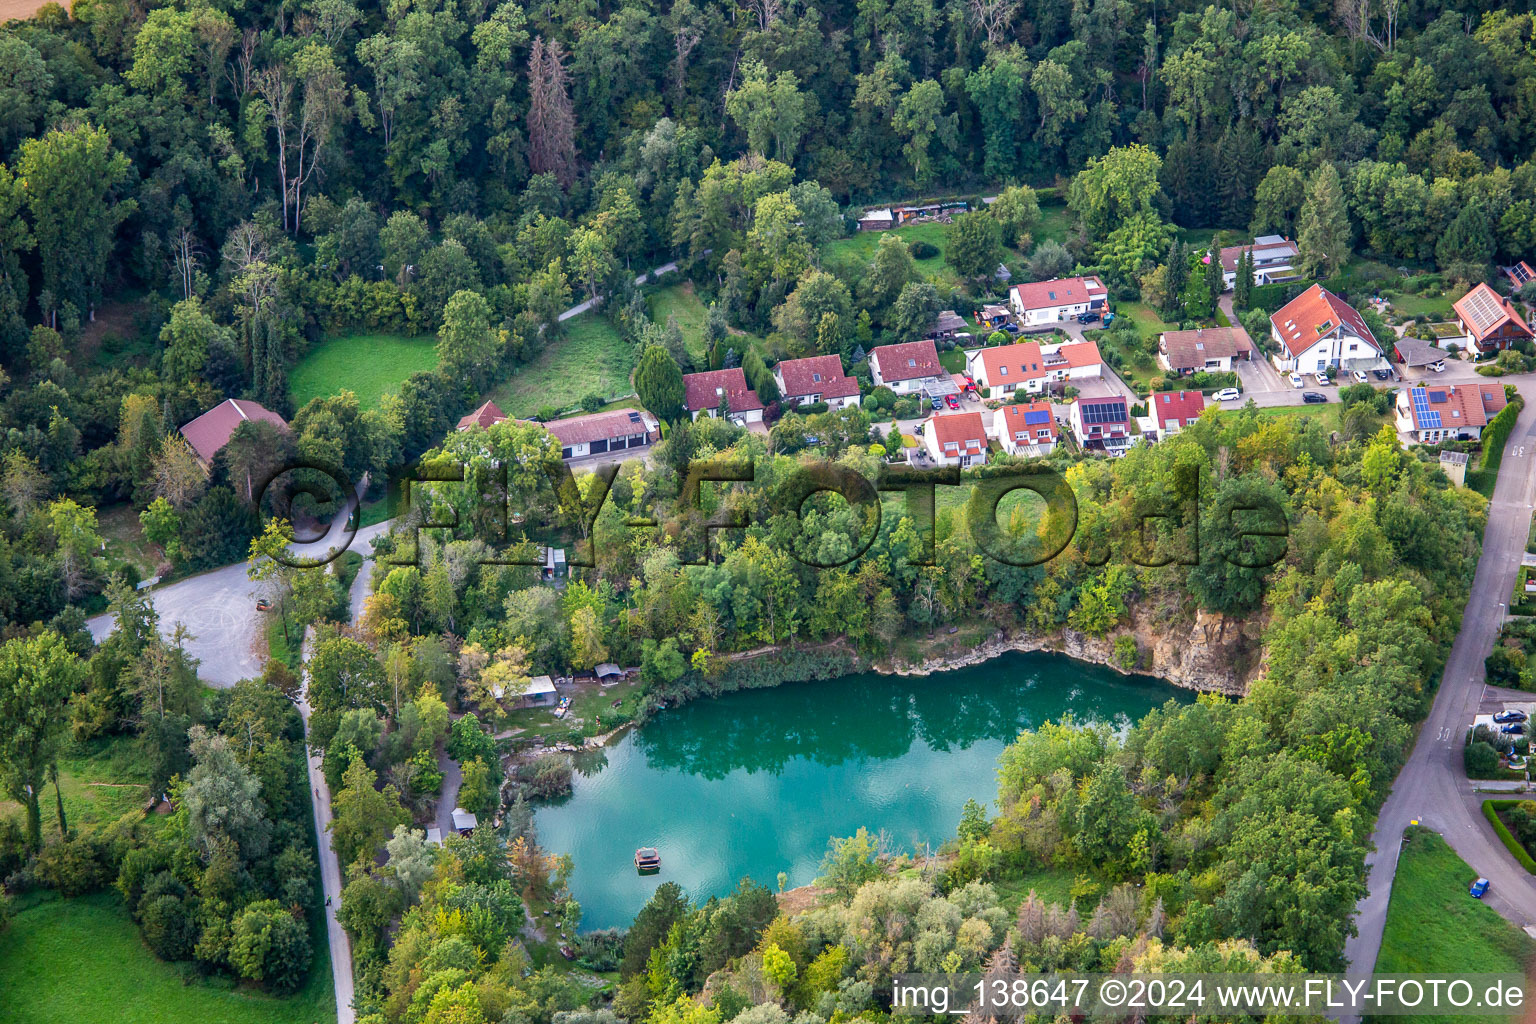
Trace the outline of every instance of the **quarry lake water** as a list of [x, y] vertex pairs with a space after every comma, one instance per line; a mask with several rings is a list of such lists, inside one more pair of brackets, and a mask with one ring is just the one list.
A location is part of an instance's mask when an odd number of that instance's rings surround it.
[[[1018, 733], [1067, 716], [1123, 727], [1170, 699], [1188, 703], [1194, 694], [1150, 678], [1131, 677], [1055, 654], [1013, 652], [974, 666], [922, 676], [864, 674], [732, 693], [670, 709], [580, 764], [571, 797], [536, 811], [539, 842], [548, 851], [573, 855], [572, 892], [583, 908], [582, 930], [627, 926], [658, 885], [674, 880], [696, 901], [730, 892], [743, 876], [775, 888], [778, 872], [786, 872], [788, 887], [813, 881], [830, 838], [851, 835], [861, 826], [886, 833], [897, 848], [912, 851], [953, 837], [965, 800], [975, 797], [995, 813], [997, 758]], [[663, 866], [657, 874], [638, 875], [633, 860], [637, 847], [657, 847]]]

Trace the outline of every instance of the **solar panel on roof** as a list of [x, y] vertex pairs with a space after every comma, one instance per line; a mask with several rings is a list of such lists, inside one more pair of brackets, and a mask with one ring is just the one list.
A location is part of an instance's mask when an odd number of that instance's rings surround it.
[[1090, 404], [1085, 406], [1081, 412], [1084, 424], [1104, 424], [1124, 421], [1126, 414], [1124, 401], [1114, 401]]
[[[1429, 397], [1423, 387], [1416, 387], [1411, 390], [1410, 394], [1415, 416], [1421, 429], [1436, 429], [1441, 427], [1440, 412], [1429, 409]], [[1440, 400], [1444, 401], [1444, 392], [1435, 392], [1441, 396]]]
[[1049, 413], [1039, 410], [1025, 411], [1024, 421], [1026, 425], [1037, 425], [1044, 424], [1049, 422]]
[[1427, 392], [1430, 403], [1438, 404], [1446, 401], [1447, 393], [1442, 390], [1436, 390]]
[[1523, 262], [1508, 268], [1507, 269], [1510, 274], [1518, 283], [1523, 284], [1531, 279], [1531, 269]]

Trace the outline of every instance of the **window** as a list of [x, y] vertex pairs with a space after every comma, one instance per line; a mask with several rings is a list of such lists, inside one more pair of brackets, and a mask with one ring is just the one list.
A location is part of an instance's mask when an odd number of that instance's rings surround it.
[[818, 383], [822, 381], [822, 377], [818, 372], [813, 372], [813, 382]]
[[1007, 366], [1001, 366], [999, 372], [1001, 376], [1007, 376], [1008, 370]]
[[906, 361], [909, 368], [915, 368], [917, 364], [914, 358], [910, 358]]
[[943, 447], [944, 451], [948, 453], [954, 453], [958, 452], [958, 443], [954, 442], [944, 442]]
[[1037, 437], [1043, 438], [1047, 438], [1051, 435], [1049, 429], [1043, 428], [1037, 430]]
[[715, 394], [717, 398], [721, 397], [724, 393], [724, 389], [717, 387], [715, 390]]

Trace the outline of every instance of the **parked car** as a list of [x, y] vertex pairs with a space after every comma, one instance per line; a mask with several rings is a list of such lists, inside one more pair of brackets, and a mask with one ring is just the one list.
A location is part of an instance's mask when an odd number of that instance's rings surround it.
[[1524, 722], [1528, 719], [1526, 713], [1516, 710], [1511, 709], [1495, 713], [1492, 717], [1494, 722], [1499, 723], [1517, 723]]
[[1011, 322], [1006, 322], [998, 329], [1011, 334], [1018, 334], [1021, 330], [1019, 326]]
[[1090, 311], [1077, 315], [1076, 320], [1081, 324], [1091, 323], [1100, 320], [1100, 314], [1094, 311]]
[[1304, 386], [1304, 378], [1300, 373], [1296, 372], [1289, 373], [1289, 380], [1292, 387], [1298, 389]]
[[1238, 400], [1241, 396], [1240, 391], [1236, 388], [1225, 388], [1215, 392], [1211, 397], [1218, 402], [1233, 401]]
[[1379, 380], [1388, 381], [1392, 379], [1392, 370], [1384, 368], [1379, 368], [1372, 371], [1373, 375]]
[[1327, 402], [1327, 396], [1321, 393], [1308, 391], [1303, 393], [1302, 399], [1305, 404], [1318, 404]]
[[1472, 897], [1481, 900], [1488, 890], [1490, 885], [1489, 879], [1480, 877], [1473, 882], [1469, 890]]
[[944, 396], [946, 403], [951, 410], [959, 409], [959, 402], [957, 396], [953, 395]]
[[1352, 377], [1357, 384], [1367, 384], [1369, 380], [1365, 372], [1360, 370], [1354, 370], [1352, 373]]
[[1504, 734], [1514, 736], [1522, 736], [1526, 734], [1526, 729], [1524, 725], [1520, 723], [1510, 723], [1502, 726], [1500, 731]]
[[1443, 360], [1439, 360], [1428, 365], [1428, 369], [1436, 373], [1442, 373], [1445, 369], [1445, 364]]
[[1326, 371], [1319, 371], [1314, 374], [1314, 378], [1319, 385], [1326, 386], [1333, 384], [1331, 379]]

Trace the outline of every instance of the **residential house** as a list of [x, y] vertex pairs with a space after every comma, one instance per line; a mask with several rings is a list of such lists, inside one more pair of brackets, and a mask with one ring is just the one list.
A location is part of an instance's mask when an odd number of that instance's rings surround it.
[[1016, 285], [1010, 289], [1010, 302], [1023, 329], [1049, 327], [1085, 312], [1104, 310], [1107, 306], [1107, 289], [1098, 276], [1087, 276]]
[[1202, 392], [1189, 390], [1174, 392], [1154, 392], [1148, 400], [1159, 437], [1167, 437], [1196, 422], [1206, 405]]
[[743, 370], [739, 367], [725, 369], [688, 374], [684, 376], [685, 392], [685, 408], [696, 421], [700, 415], [717, 416], [723, 401], [727, 409], [727, 418], [738, 425], [762, 422], [764, 406], [756, 392], [748, 387]]
[[1038, 394], [1043, 391], [1049, 377], [1040, 346], [1035, 342], [1022, 342], [1017, 344], [966, 350], [966, 371], [978, 387], [990, 388], [992, 397], [1005, 397], [1020, 389], [1032, 394]]
[[461, 418], [457, 425], [457, 431], [463, 431], [476, 427], [487, 429], [491, 426], [508, 418], [494, 401], [487, 401], [471, 413]]
[[1062, 343], [1057, 346], [1041, 346], [1042, 366], [1047, 372], [1047, 381], [1049, 385], [1063, 384], [1067, 381], [1103, 377], [1103, 360], [1095, 341]]
[[882, 231], [892, 229], [895, 225], [895, 218], [890, 207], [868, 210], [858, 221], [860, 231]]
[[933, 341], [927, 339], [920, 341], [874, 347], [869, 356], [869, 366], [874, 387], [885, 386], [898, 394], [911, 394], [926, 390], [933, 394], [945, 394], [954, 392], [954, 385], [940, 363]]
[[562, 459], [567, 461], [597, 455], [647, 447], [659, 439], [659, 423], [649, 412], [631, 409], [618, 409], [545, 422], [543, 428], [560, 442]]
[[1254, 347], [1246, 332], [1240, 327], [1219, 327], [1165, 332], [1159, 337], [1157, 363], [1165, 370], [1174, 375], [1182, 376], [1201, 371], [1214, 372], [1232, 371], [1234, 361], [1246, 361], [1252, 358]]
[[967, 330], [967, 323], [953, 310], [942, 310], [937, 315], [934, 323], [928, 333], [928, 337], [935, 340], [948, 340]]
[[1453, 304], [1457, 322], [1478, 354], [1488, 354], [1511, 348], [1516, 342], [1532, 340], [1533, 331], [1509, 299], [1499, 294], [1486, 283], [1480, 283]]
[[921, 429], [924, 448], [937, 465], [966, 467], [982, 465], [986, 463], [988, 438], [982, 415], [978, 412], [962, 412], [933, 416], [924, 422]]
[[1370, 369], [1382, 364], [1382, 350], [1359, 312], [1319, 284], [1315, 284], [1271, 316], [1272, 336], [1278, 349], [1271, 359], [1281, 372], [1297, 371], [1311, 373], [1333, 368], [1354, 369]]
[[1117, 397], [1079, 398], [1069, 408], [1069, 422], [1078, 441], [1085, 450], [1109, 452], [1120, 455], [1131, 443], [1130, 421], [1126, 398]]
[[1300, 254], [1296, 244], [1287, 237], [1279, 235], [1258, 236], [1249, 244], [1222, 248], [1219, 254], [1223, 268], [1224, 291], [1234, 289], [1239, 260], [1245, 252], [1253, 252], [1253, 283], [1258, 286], [1292, 280], [1299, 276], [1294, 269], [1294, 264]]
[[1458, 440], [1477, 440], [1486, 425], [1506, 404], [1503, 385], [1496, 382], [1463, 383], [1443, 387], [1415, 386], [1399, 392], [1396, 403], [1396, 426], [1399, 432], [1415, 442], [1432, 444]]
[[775, 366], [773, 374], [785, 406], [802, 406], [824, 401], [830, 410], [861, 405], [861, 398], [857, 381], [844, 373], [840, 357], [836, 355], [824, 355], [806, 358], [783, 360]]
[[288, 425], [280, 415], [253, 401], [236, 399], [228, 399], [182, 426], [180, 432], [194, 452], [205, 471], [209, 469], [215, 456], [230, 440], [236, 429], [244, 422], [267, 422], [282, 430], [288, 430]]
[[1060, 434], [1053, 418], [1050, 404], [1044, 400], [1004, 405], [994, 411], [992, 434], [1006, 453], [1024, 457], [1043, 457], [1053, 451]]

